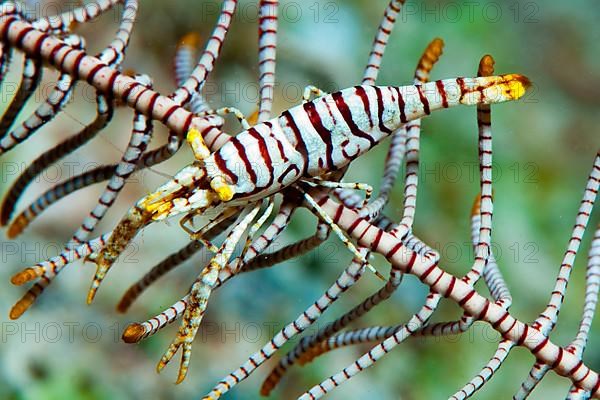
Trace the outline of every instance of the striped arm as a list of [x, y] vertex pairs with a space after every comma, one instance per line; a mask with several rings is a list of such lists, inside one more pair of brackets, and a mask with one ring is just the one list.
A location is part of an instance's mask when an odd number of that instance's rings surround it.
[[[201, 39], [199, 34], [193, 32], [187, 34], [182, 38], [177, 47], [173, 65], [176, 86], [181, 86], [190, 76], [196, 63], [196, 54], [197, 54]], [[206, 103], [201, 93], [198, 92], [193, 94], [188, 107], [191, 112], [198, 115], [205, 114], [210, 111], [210, 107]]]
[[547, 307], [534, 322], [533, 326], [540, 329], [543, 333], [549, 333], [555, 326], [560, 308], [563, 302], [565, 293], [577, 252], [578, 252], [582, 238], [588, 224], [591, 212], [594, 206], [600, 184], [600, 152], [598, 152], [595, 157], [593, 168], [589, 176], [576, 218], [574, 227], [561, 265], [553, 292]]
[[521, 384], [517, 392], [513, 397], [513, 400], [522, 400], [528, 398], [531, 393], [537, 386], [551, 368], [546, 364], [538, 362], [535, 362], [533, 366], [529, 372], [526, 378]]
[[510, 351], [514, 347], [514, 343], [508, 340], [502, 340], [499, 344], [495, 353], [485, 366], [480, 371], [477, 375], [458, 391], [449, 398], [449, 400], [463, 400], [469, 398], [486, 383], [491, 379], [493, 375], [500, 367], [507, 357]]
[[[117, 193], [124, 183], [124, 179], [134, 171], [127, 171], [132, 163], [135, 167], [138, 157], [132, 154], [137, 150], [131, 148], [132, 142], [123, 157], [131, 158], [130, 162], [123, 160], [116, 168], [116, 175], [125, 173], [125, 175], [114, 177], [107, 188], [111, 193], [104, 193], [99, 200], [101, 202], [84, 222], [82, 227], [76, 232], [72, 239], [75, 244], [83, 242], [106, 211], [114, 201]], [[127, 0], [124, 6], [120, 24], [116, 36], [106, 48], [97, 56], [101, 62], [111, 65], [119, 65], [123, 59], [137, 14], [138, 6], [138, 0]], [[67, 17], [73, 16], [79, 23], [95, 17], [100, 10], [96, 9], [90, 13], [84, 6], [80, 11], [75, 10], [71, 13], [62, 14]], [[142, 135], [139, 145], [137, 149], [144, 151], [149, 139], [149, 132]], [[98, 121], [101, 125], [98, 131], [108, 124], [112, 115], [111, 109], [108, 118], [104, 123]], [[91, 138], [84, 135], [76, 140], [84, 140], [76, 148], [80, 146]], [[99, 108], [107, 100], [101, 96], [98, 96]], [[146, 118], [139, 114], [137, 118], [144, 120], [138, 124], [146, 124]], [[151, 124], [147, 127], [138, 127], [138, 131], [151, 129]], [[134, 135], [132, 139], [140, 139], [135, 133], [137, 128], [134, 128]], [[107, 2], [103, 5], [108, 9], [113, 6]]]
[[[491, 107], [487, 105], [477, 105], [477, 121], [479, 134], [478, 144], [480, 179], [480, 193], [473, 205], [471, 215], [472, 239], [475, 257], [472, 267], [462, 279], [466, 283], [472, 287], [478, 282], [489, 262], [491, 250], [491, 237], [493, 212], [492, 189], [492, 141], [491, 118]], [[476, 320], [471, 316], [464, 314], [459, 321], [432, 324], [422, 331], [422, 334], [435, 336], [462, 333], [469, 329]], [[487, 55], [480, 60], [478, 71], [478, 76], [491, 76], [493, 72], [494, 61], [491, 56]]]
[[[95, 120], [85, 127], [75, 135], [52, 148], [44, 153], [31, 163], [28, 167], [17, 179], [13, 184], [4, 198], [0, 212], [0, 223], [5, 226], [11, 216], [18, 201], [24, 191], [37, 175], [49, 166], [66, 155], [74, 151], [94, 137], [97, 133], [105, 127], [111, 119], [113, 114], [113, 106], [109, 100], [102, 95], [97, 95], [97, 114]], [[23, 227], [20, 220], [15, 220], [10, 226], [7, 233], [8, 238], [13, 238], [21, 233]]]
[[29, 58], [25, 57], [24, 61], [22, 79], [18, 89], [4, 113], [0, 118], [0, 140], [4, 138], [25, 104], [39, 85], [43, 69], [39, 60]]
[[[12, 60], [13, 52], [13, 48], [4, 42], [0, 42], [0, 84], [2, 84]], [[0, 16], [4, 16], [15, 15], [24, 18], [23, 14], [21, 12], [18, 8], [16, 3], [11, 2], [5, 2], [0, 5]]]
[[382, 58], [390, 36], [401, 8], [405, 0], [391, 0], [385, 11], [377, 32], [375, 36], [369, 56], [367, 65], [363, 74], [362, 85], [374, 85], [378, 75]]
[[[490, 251], [488, 257], [487, 262], [483, 270], [483, 278], [493, 298], [497, 303], [502, 303], [507, 310], [512, 303], [512, 297], [507, 285], [499, 268], [490, 246]], [[481, 227], [481, 213], [480, 209], [481, 203], [481, 198], [479, 195], [475, 200], [471, 218], [471, 238], [474, 248], [476, 247], [479, 242]]]
[[56, 275], [66, 266], [77, 260], [87, 257], [100, 250], [105, 244], [110, 235], [110, 232], [95, 239], [85, 242], [75, 248], [63, 250], [60, 254], [46, 261], [37, 264], [33, 267], [29, 267], [18, 273], [12, 277], [11, 282], [16, 285], [21, 285], [37, 279], [35, 283], [11, 309], [9, 315], [11, 319], [17, 319], [31, 306]]
[[189, 298], [189, 294], [188, 294], [168, 308], [150, 319], [141, 323], [132, 323], [127, 326], [122, 334], [122, 338], [125, 343], [136, 343], [148, 337], [153, 335], [163, 328], [181, 317], [186, 309]]
[[[452, 400], [462, 400], [470, 397], [486, 383], [491, 379], [493, 375], [500, 367], [516, 343], [506, 340], [502, 340], [499, 344], [495, 353], [482, 369], [466, 384], [451, 397]], [[483, 277], [495, 301], [505, 309], [509, 308], [512, 302], [512, 299], [496, 263], [491, 247], [487, 262], [483, 271]], [[460, 332], [466, 331], [474, 322], [474, 318], [464, 314], [459, 323], [441, 324], [438, 329], [431, 327], [432, 334], [442, 334]], [[472, 213], [472, 240], [474, 247], [477, 247], [481, 236], [481, 195], [475, 201]]]
[[438, 305], [441, 295], [430, 293], [424, 305], [419, 312], [412, 316], [409, 321], [393, 334], [393, 336], [389, 337], [341, 371], [316, 385], [299, 397], [302, 400], [316, 399], [320, 398], [341, 384], [372, 365], [395, 347], [421, 328], [431, 316]]
[[[370, 311], [376, 305], [390, 297], [393, 292], [398, 288], [402, 280], [403, 275], [397, 270], [391, 269], [388, 283], [383, 287], [351, 310], [319, 330], [316, 334], [302, 338], [298, 345], [284, 357], [266, 378], [261, 389], [261, 393], [268, 394], [279, 382], [287, 370], [297, 361], [302, 365], [322, 354], [330, 349], [324, 344], [328, 343], [327, 339]], [[434, 252], [417, 238], [413, 236], [412, 241], [406, 244], [409, 247], [423, 255], [435, 257], [439, 258], [439, 254]], [[380, 227], [385, 230], [393, 226], [387, 221], [383, 221]], [[382, 337], [388, 336], [395, 330], [393, 329], [388, 334]], [[349, 197], [347, 200], [352, 201]]]
[[[136, 169], [139, 162], [151, 139], [153, 131], [153, 126], [152, 121], [142, 114], [135, 112], [132, 133], [128, 145], [109, 182], [98, 200], [98, 204], [94, 207], [74, 234], [71, 239], [72, 243], [80, 243], [85, 241], [112, 205], [125, 185], [126, 181]], [[136, 79], [145, 86], [151, 87], [152, 83], [149, 77], [145, 75], [136, 76]]]
[[347, 208], [355, 210], [363, 203], [364, 199], [353, 190], [339, 188], [334, 190], [333, 189], [333, 193], [338, 200]]
[[109, 179], [114, 173], [115, 169], [115, 165], [108, 165], [99, 167], [76, 176], [62, 183], [56, 185], [42, 194], [35, 200], [16, 217], [13, 224], [19, 226], [21, 231], [25, 229], [29, 224], [47, 208], [64, 197], [78, 190]]
[[[170, 255], [152, 268], [139, 280], [129, 287], [117, 305], [117, 311], [124, 313], [139, 296], [151, 285], [167, 273], [188, 260], [204, 247], [200, 241], [192, 241], [178, 251]], [[231, 217], [225, 219], [208, 230], [204, 236], [206, 239], [210, 240], [227, 229], [235, 220], [240, 215], [236, 213]]]
[[[192, 344], [198, 329], [202, 321], [211, 294], [216, 284], [219, 270], [223, 268], [229, 262], [234, 251], [242, 236], [251, 225], [261, 208], [261, 202], [247, 206], [242, 212], [250, 211], [233, 227], [221, 246], [204, 268], [192, 286], [186, 307], [178, 333], [165, 352], [157, 365], [158, 373], [169, 363], [180, 348], [183, 350], [176, 383], [181, 383], [186, 377], [191, 357]], [[264, 213], [270, 213], [271, 208], [269, 205]], [[272, 204], [272, 200], [268, 201]]]
[[488, 288], [493, 299], [507, 309], [512, 305], [512, 296], [510, 291], [499, 268], [495, 258], [493, 252], [490, 252], [487, 264], [483, 272], [483, 278]]
[[412, 231], [412, 227], [416, 210], [416, 204], [418, 189], [419, 154], [420, 140], [420, 129], [421, 123], [419, 119], [408, 123], [406, 127], [406, 146], [405, 150], [406, 168], [403, 203], [403, 216], [394, 233], [400, 237], [404, 237], [408, 232]]
[[192, 241], [178, 251], [170, 255], [155, 266], [136, 282], [130, 286], [122, 297], [117, 306], [117, 312], [125, 313], [136, 299], [150, 286], [160, 278], [195, 255], [199, 251], [203, 248], [202, 244], [197, 241]]
[[152, 150], [148, 151], [143, 155], [139, 165], [138, 166], [139, 169], [144, 169], [161, 163], [169, 159], [180, 149], [183, 144], [183, 142], [180, 137], [176, 134], [171, 134], [170, 132], [168, 142], [164, 145]]
[[[118, 65], [122, 61], [130, 36], [137, 13], [138, 4], [137, 0], [126, 0], [124, 7], [121, 22], [115, 38], [106, 49], [101, 52], [98, 57], [100, 61], [112, 65]], [[88, 229], [89, 225], [96, 223], [90, 219], [98, 220], [103, 215], [104, 211], [98, 209], [84, 222]], [[88, 235], [80, 230], [76, 234], [74, 238], [76, 243], [85, 239], [84, 235]], [[112, 182], [109, 187], [114, 187], [114, 182]], [[101, 201], [106, 200], [104, 197]], [[98, 206], [103, 207], [104, 205]]]
[[[532, 326], [540, 331], [546, 336], [548, 336], [557, 322], [559, 312], [563, 302], [566, 290], [575, 259], [579, 249], [582, 238], [587, 226], [597, 195], [600, 184], [600, 151], [595, 158], [593, 169], [589, 176], [583, 198], [581, 202], [572, 233], [558, 275], [550, 300], [546, 308], [534, 322]], [[527, 398], [537, 385], [551, 368], [548, 364], [536, 362], [514, 396], [515, 400]]]
[[[403, 159], [406, 157], [406, 169], [404, 206], [403, 223], [404, 227], [412, 226], [416, 204], [416, 197], [418, 181], [419, 153], [419, 141], [421, 121], [420, 119], [409, 122], [393, 134], [386, 158], [382, 180], [380, 184], [379, 195], [366, 208], [360, 215], [377, 216], [388, 202], [389, 196], [398, 176]], [[414, 84], [422, 84], [428, 81], [431, 70], [442, 54], [444, 42], [437, 37], [428, 45], [420, 59], [415, 70], [414, 79]]]
[[303, 338], [300, 342], [293, 350], [280, 360], [278, 364], [265, 379], [261, 388], [261, 394], [267, 396], [273, 390], [287, 370], [297, 361], [302, 365], [310, 361], [315, 357], [319, 355], [319, 348], [314, 344], [319, 344], [335, 333], [338, 332], [353, 321], [363, 316], [377, 305], [388, 299], [401, 283], [403, 275], [392, 272], [392, 275], [387, 283], [380, 289], [351, 310], [319, 330], [317, 334]]
[[[477, 106], [478, 144], [480, 179], [480, 198], [475, 202], [479, 205], [475, 207], [480, 215], [478, 238], [474, 249], [475, 257], [474, 264], [464, 278], [465, 282], [469, 283], [473, 285], [478, 281], [488, 261], [489, 256], [491, 252], [491, 241], [493, 210], [492, 188], [492, 140], [491, 117], [491, 105], [481, 104]], [[481, 59], [479, 66], [478, 76], [489, 76], [493, 75], [494, 69], [494, 61], [491, 56], [487, 55]]]
[[[33, 113], [30, 117], [29, 117], [17, 127], [9, 132], [9, 134], [0, 140], [0, 155], [10, 150], [15, 146], [28, 138], [56, 116], [68, 102], [71, 97], [74, 85], [74, 81], [70, 75], [66, 74], [61, 74], [55, 86], [44, 101]], [[84, 47], [84, 42], [83, 38], [77, 35], [69, 35], [64, 42], [76, 48], [80, 49]]]
[[419, 238], [411, 232], [403, 239], [404, 245], [408, 248], [424, 257], [428, 258], [434, 262], [438, 262], [440, 258], [440, 255], [438, 251], [429, 246]]
[[32, 23], [33, 27], [41, 31], [59, 31], [63, 32], [69, 30], [73, 23], [77, 23], [82, 24], [98, 17], [116, 5], [123, 2], [123, 0], [93, 0], [84, 5], [57, 15], [40, 18]]
[[211, 149], [216, 150], [228, 140], [229, 136], [222, 132], [207, 119], [195, 116], [173, 100], [149, 89], [135, 90], [141, 86], [133, 79], [80, 50], [76, 50], [49, 34], [33, 29], [32, 25], [15, 15], [9, 14], [0, 17], [0, 40], [20, 49], [31, 58], [44, 60], [61, 72], [70, 74], [80, 80], [85, 80], [101, 93], [110, 93], [116, 100], [120, 101], [139, 112], [163, 123], [174, 134], [182, 138], [192, 126], [202, 133], [207, 144]]
[[330, 232], [326, 225], [320, 222], [315, 234], [309, 237], [286, 246], [276, 251], [270, 253], [262, 252], [259, 257], [255, 257], [249, 262], [242, 265], [240, 272], [248, 272], [272, 266], [300, 256], [309, 252], [321, 245], [328, 237]]
[[[402, 239], [403, 245], [435, 262], [439, 261], [440, 256], [438, 252], [429, 246], [411, 232], [408, 232], [406, 236]], [[350, 209], [356, 209], [363, 200], [363, 198], [354, 191], [344, 189], [334, 190], [334, 194], [344, 206]], [[378, 228], [391, 234], [395, 232], [399, 224], [397, 224], [384, 215], [379, 215], [375, 221]]]
[[219, 56], [225, 39], [231, 24], [237, 5], [237, 0], [224, 0], [221, 12], [216, 25], [209, 40], [208, 41], [197, 65], [185, 82], [178, 87], [178, 89], [169, 96], [176, 104], [183, 105], [187, 104], [191, 99], [194, 93], [200, 93], [204, 85], [209, 74], [213, 69], [215, 61]]
[[583, 389], [572, 386], [567, 395], [566, 400], [587, 400], [591, 399], [591, 394], [590, 392]]
[[489, 324], [505, 338], [514, 341], [519, 346], [525, 347], [541, 362], [550, 365], [559, 375], [567, 377], [586, 390], [592, 390], [594, 396], [600, 396], [600, 380], [597, 373], [589, 368], [580, 358], [558, 346], [545, 336], [539, 330], [516, 319], [499, 305], [492, 303], [462, 281], [436, 265], [426, 261], [420, 256], [402, 246], [394, 236], [378, 229], [364, 220], [357, 221], [357, 214], [352, 210], [346, 209], [331, 199], [318, 197], [322, 210], [327, 213], [340, 228], [346, 230], [353, 227], [351, 236], [357, 240], [360, 245], [367, 246], [385, 257], [390, 263], [399, 267], [403, 272], [413, 274], [437, 293], [441, 293], [446, 297], [457, 303], [466, 312]]
[[12, 48], [8, 47], [3, 41], [0, 45], [0, 84], [2, 84], [7, 72], [12, 59]]
[[[406, 233], [400, 233], [403, 228], [408, 232], [412, 229], [416, 207], [418, 182], [419, 160], [420, 134], [421, 120], [417, 119], [408, 123], [405, 128], [407, 137], [405, 153], [406, 167], [403, 208], [403, 216], [398, 227], [399, 236], [403, 237]], [[424, 84], [428, 81], [431, 70], [442, 54], [444, 44], [441, 39], [435, 38], [428, 46], [420, 60], [416, 68], [414, 80], [416, 84]]]
[[[575, 338], [566, 349], [581, 357], [582, 356], [586, 346], [597, 304], [600, 285], [600, 224], [595, 232], [590, 249], [586, 273], [586, 288], [584, 306], [578, 332]], [[575, 385], [572, 385], [566, 397], [567, 400], [582, 400], [591, 398], [591, 392], [580, 388]]]
[[258, 23], [259, 27], [259, 64], [259, 93], [260, 97], [258, 117], [258, 123], [263, 122], [270, 119], [273, 102], [275, 79], [277, 36], [279, 0], [260, 0], [259, 5], [259, 19]]
[[372, 218], [376, 218], [386, 205], [389, 199], [389, 196], [397, 178], [406, 150], [406, 128], [402, 127], [393, 133], [391, 138], [390, 145], [386, 157], [383, 175], [380, 185], [378, 194], [361, 212], [361, 216], [368, 216]]
[[117, 31], [116, 36], [102, 52], [96, 56], [101, 62], [111, 66], [119, 66], [123, 60], [130, 38], [133, 27], [137, 16], [138, 8], [138, 0], [126, 0], [124, 6], [119, 27]]
[[[97, 183], [110, 179], [116, 172], [117, 164], [101, 166], [77, 175], [62, 183], [58, 184], [41, 195], [35, 200], [20, 214], [15, 219], [12, 225], [19, 226], [22, 231], [38, 216], [47, 208], [64, 197], [76, 191]], [[177, 152], [183, 143], [177, 135], [171, 135], [168, 143], [155, 149], [145, 152], [137, 166], [135, 171], [148, 168], [167, 160]], [[213, 119], [207, 118], [210, 122]]]
[[[508, 341], [501, 341], [495, 354], [490, 360], [474, 378], [469, 381], [466, 385], [453, 395], [452, 399], [465, 399], [469, 397], [486, 383], [500, 366], [515, 343]], [[456, 322], [431, 324], [427, 326], [418, 333], [422, 335], [430, 335], [437, 336], [462, 333], [468, 329], [475, 320], [471, 317], [464, 315], [460, 320]], [[340, 338], [332, 344], [327, 344], [326, 349], [351, 343], [376, 340], [387, 333], [385, 328], [354, 332], [346, 337]], [[480, 237], [480, 216], [479, 212], [473, 212], [473, 216], [472, 221], [473, 231], [472, 236], [475, 244]], [[502, 302], [505, 309], [510, 305], [510, 299], [498, 298], [497, 292], [493, 298]], [[478, 198], [475, 203], [478, 210], [480, 202], [480, 198]], [[490, 262], [495, 262], [490, 254]]]
[[364, 265], [360, 262], [352, 262], [321, 297], [308, 308], [296, 319], [274, 335], [272, 339], [257, 352], [250, 356], [248, 360], [237, 369], [224, 378], [212, 389], [210, 393], [203, 397], [204, 400], [213, 399], [217, 399], [230, 390], [237, 384], [248, 377], [252, 372], [266, 361], [280, 348], [289, 340], [313, 324], [327, 309], [332, 304], [350, 287], [361, 277], [364, 270]]
[[[128, 42], [137, 11], [137, 1], [128, 1], [125, 5], [120, 28], [115, 39], [111, 43], [100, 55], [101, 61], [114, 64], [118, 64], [122, 59], [123, 54]], [[160, 148], [146, 155], [144, 159], [144, 164], [151, 165], [162, 161], [170, 157], [180, 146], [182, 142], [170, 143], [165, 147]], [[31, 221], [27, 219], [19, 219], [22, 223], [27, 224]]]
[[177, 46], [173, 62], [173, 69], [175, 84], [178, 86], [182, 85], [191, 74], [195, 65], [196, 52], [197, 52], [200, 44], [201, 38], [199, 34], [195, 32], [190, 32], [181, 38]]
[[590, 248], [585, 280], [586, 284], [585, 300], [581, 319], [578, 332], [571, 346], [577, 353], [582, 354], [586, 346], [588, 339], [598, 300], [598, 296], [600, 289], [600, 224], [596, 230]]

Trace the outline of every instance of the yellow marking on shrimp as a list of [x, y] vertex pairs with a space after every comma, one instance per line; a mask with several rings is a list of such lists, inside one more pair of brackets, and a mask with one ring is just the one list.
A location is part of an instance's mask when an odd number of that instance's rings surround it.
[[529, 79], [522, 75], [516, 74], [510, 74], [503, 77], [508, 81], [501, 86], [509, 96], [513, 100], [519, 99], [524, 95], [526, 91], [531, 85]]
[[235, 187], [227, 183], [223, 177], [219, 176], [213, 178], [210, 183], [211, 187], [215, 192], [219, 198], [222, 202], [228, 201], [232, 199], [235, 192]]
[[484, 89], [484, 102], [487, 104], [491, 102], [498, 102], [512, 100], [516, 100], [522, 97], [531, 85], [531, 83], [527, 77], [519, 74], [508, 74], [504, 75], [484, 77], [483, 79], [486, 83]]
[[205, 143], [201, 133], [197, 129], [193, 128], [187, 132], [186, 139], [190, 145], [196, 158], [202, 160], [210, 156], [210, 151]]

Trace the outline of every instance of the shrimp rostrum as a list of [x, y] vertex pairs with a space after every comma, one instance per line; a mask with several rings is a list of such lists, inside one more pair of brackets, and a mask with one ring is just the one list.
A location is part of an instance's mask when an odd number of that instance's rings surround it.
[[[329, 178], [408, 122], [426, 116], [435, 110], [454, 106], [498, 103], [520, 98], [529, 86], [528, 78], [517, 74], [486, 77], [447, 79], [429, 83], [399, 87], [387, 86], [358, 86], [325, 95], [313, 88], [319, 97], [289, 109], [278, 117], [246, 129], [231, 139], [217, 151], [211, 153], [198, 130], [191, 128], [186, 137], [196, 159], [155, 191], [139, 200], [125, 215], [95, 259], [97, 270], [88, 298], [90, 302], [102, 280], [119, 255], [140, 230], [152, 222], [183, 215], [182, 224], [196, 217], [210, 214], [208, 225], [197, 231], [188, 230], [194, 239], [203, 241], [214, 254], [192, 287], [179, 334], [159, 364], [160, 370], [183, 344], [184, 349], [179, 381], [184, 378], [191, 351], [191, 343], [201, 321], [211, 291], [215, 286], [219, 272], [230, 262], [234, 248], [253, 221], [258, 220], [248, 231], [255, 233], [273, 210], [273, 196], [285, 190], [295, 190], [310, 209], [340, 237], [349, 250], [362, 257], [347, 237], [320, 208], [310, 195], [311, 188], [349, 187], [370, 193], [368, 185], [338, 182]], [[230, 217], [236, 213], [241, 215], [219, 248], [201, 237], [211, 225]], [[263, 215], [256, 218], [266, 202]]]

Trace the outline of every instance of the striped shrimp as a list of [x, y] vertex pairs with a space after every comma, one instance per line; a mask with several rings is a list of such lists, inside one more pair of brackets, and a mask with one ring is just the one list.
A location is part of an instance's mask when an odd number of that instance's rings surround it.
[[[151, 223], [180, 215], [186, 215], [181, 222], [193, 239], [201, 241], [215, 254], [192, 287], [179, 333], [159, 363], [158, 370], [168, 363], [179, 347], [184, 346], [178, 381], [185, 377], [191, 353], [191, 344], [204, 313], [211, 290], [215, 287], [219, 274], [229, 263], [235, 247], [248, 227], [251, 233], [257, 231], [273, 210], [273, 196], [285, 190], [296, 191], [312, 211], [333, 230], [358, 260], [368, 264], [364, 257], [307, 191], [314, 187], [358, 189], [369, 193], [370, 187], [364, 184], [335, 182], [335, 173], [366, 152], [407, 122], [423, 117], [438, 109], [459, 105], [492, 104], [521, 98], [529, 85], [528, 78], [515, 74], [488, 77], [447, 79], [424, 84], [398, 87], [388, 86], [357, 86], [324, 96], [316, 87], [309, 90], [322, 96], [285, 111], [280, 116], [245, 130], [231, 139], [216, 152], [210, 153], [199, 131], [193, 128], [188, 131], [187, 138], [196, 159], [155, 191], [139, 200], [121, 220], [96, 258], [97, 270], [88, 295], [88, 302], [92, 301], [104, 277], [126, 246], [143, 227]], [[209, 215], [215, 224], [235, 214], [242, 215], [219, 248], [203, 238], [203, 230], [195, 231], [184, 225], [199, 215]], [[252, 227], [251, 222], [258, 216], [264, 202], [263, 213]]]

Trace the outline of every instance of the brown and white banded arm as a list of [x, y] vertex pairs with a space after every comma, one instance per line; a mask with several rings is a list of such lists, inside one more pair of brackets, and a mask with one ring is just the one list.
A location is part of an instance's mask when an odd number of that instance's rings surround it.
[[[385, 162], [383, 176], [380, 184], [378, 196], [361, 212], [361, 216], [370, 215], [373, 219], [379, 214], [388, 202], [391, 191], [395, 183], [403, 161], [406, 161], [406, 172], [404, 194], [403, 220], [400, 224], [406, 229], [413, 218], [416, 208], [416, 198], [418, 181], [419, 159], [419, 149], [421, 120], [417, 119], [410, 122], [393, 133]], [[429, 80], [430, 72], [441, 56], [444, 44], [441, 39], [437, 38], [428, 44], [415, 69], [414, 84], [424, 84]]]
[[363, 76], [362, 85], [374, 85], [376, 81], [379, 71], [384, 52], [402, 6], [406, 0], [391, 0], [386, 9], [375, 36]]
[[258, 46], [259, 58], [259, 96], [260, 94], [258, 117], [258, 122], [264, 122], [270, 118], [273, 103], [275, 79], [277, 40], [278, 18], [278, 12], [279, 0], [260, 0], [259, 5], [259, 17], [258, 21], [259, 29], [259, 42]]
[[[69, 31], [73, 24], [83, 24], [92, 20], [100, 16], [105, 12], [109, 10], [119, 3], [123, 3], [124, 0], [93, 0], [81, 6], [62, 13], [58, 15], [54, 15], [40, 18], [32, 22], [33, 27], [41, 31], [50, 31], [65, 32]], [[13, 6], [18, 7], [20, 3], [6, 2], [7, 8]]]
[[364, 264], [361, 262], [352, 262], [336, 280], [332, 286], [316, 301], [291, 323], [286, 325], [283, 329], [277, 332], [269, 342], [258, 351], [251, 355], [244, 364], [221, 380], [203, 399], [217, 399], [230, 390], [237, 384], [245, 379], [257, 368], [265, 362], [279, 349], [289, 340], [312, 325], [330, 305], [337, 300], [342, 293], [343, 293], [359, 279], [364, 270]]
[[[600, 398], [600, 380], [597, 373], [584, 364], [580, 358], [553, 343], [539, 330], [516, 319], [502, 307], [484, 298], [466, 283], [443, 270], [435, 264], [431, 264], [417, 254], [407, 249], [393, 236], [377, 228], [363, 219], [357, 219], [357, 213], [345, 208], [331, 199], [322, 197], [320, 201], [321, 206], [334, 220], [340, 227], [348, 232], [362, 245], [367, 246], [385, 257], [388, 261], [402, 269], [406, 273], [413, 274], [434, 291], [439, 293], [457, 303], [467, 312], [478, 319], [487, 322], [505, 338], [513, 341], [519, 346], [525, 347], [540, 361], [551, 366], [559, 375], [566, 376], [583, 389], [592, 391], [594, 398]], [[390, 343], [384, 342], [370, 353], [378, 359], [385, 353], [385, 349]], [[367, 357], [360, 359], [357, 365], [371, 365]]]
[[176, 104], [181, 105], [187, 104], [195, 93], [200, 93], [210, 72], [211, 72], [223, 46], [227, 34], [231, 25], [237, 5], [238, 0], [224, 0], [221, 12], [212, 34], [208, 41], [204, 50], [196, 67], [186, 81], [181, 84], [178, 89], [169, 96]]
[[[0, 118], [0, 140], [4, 139], [18, 116], [24, 105], [33, 94], [39, 85], [41, 80], [43, 68], [40, 61], [35, 58], [25, 57], [23, 67], [21, 82], [14, 96], [3, 114]], [[6, 92], [6, 87], [2, 87], [5, 94]]]
[[[103, 95], [99, 95], [96, 99], [96, 115], [95, 119], [76, 134], [37, 157], [20, 175], [12, 185], [3, 200], [0, 212], [0, 224], [6, 225], [14, 211], [17, 203], [26, 189], [40, 173], [60, 159], [82, 146], [98, 134], [112, 119], [114, 107], [111, 100]], [[20, 234], [27, 225], [25, 220], [17, 218], [10, 223], [7, 233], [8, 237], [13, 238]]]
[[228, 140], [229, 136], [223, 133], [206, 119], [197, 117], [173, 100], [139, 84], [132, 78], [107, 65], [95, 57], [89, 56], [83, 51], [74, 49], [58, 39], [44, 32], [34, 29], [30, 23], [12, 14], [0, 16], [0, 40], [23, 51], [32, 58], [41, 59], [63, 72], [68, 73], [80, 80], [85, 80], [100, 92], [110, 94], [123, 103], [156, 121], [160, 121], [177, 135], [184, 136], [192, 126], [201, 131], [208, 146], [216, 149]]
[[[61, 74], [57, 80], [56, 84], [42, 104], [24, 121], [17, 127], [9, 132], [9, 134], [0, 140], [0, 155], [6, 153], [20, 143], [27, 139], [55, 117], [70, 100], [75, 82], [69, 74]], [[65, 43], [80, 49], [84, 48], [84, 42], [83, 38], [77, 35], [70, 35], [65, 38]]]
[[[192, 32], [185, 35], [180, 41], [177, 46], [176, 52], [173, 65], [176, 86], [181, 86], [191, 75], [196, 64], [196, 57], [201, 39], [200, 35], [194, 32]], [[195, 92], [192, 96], [188, 104], [188, 108], [193, 114], [202, 115], [212, 111], [200, 92]]]
[[[558, 273], [558, 275], [549, 303], [537, 319], [533, 322], [532, 326], [539, 330], [547, 337], [556, 325], [560, 309], [563, 303], [567, 287], [573, 267], [583, 236], [588, 224], [597, 196], [600, 185], [600, 153], [595, 158], [594, 166], [588, 178], [587, 183], [576, 218], [572, 233]], [[535, 388], [545, 375], [551, 368], [547, 364], [536, 362], [514, 396], [515, 400], [525, 399]]]
[[110, 237], [111, 231], [97, 238], [83, 243], [78, 246], [71, 249], [65, 249], [57, 256], [53, 257], [46, 261], [37, 264], [33, 267], [29, 267], [18, 273], [12, 277], [11, 282], [16, 285], [21, 285], [34, 280], [38, 279], [34, 284], [11, 309], [9, 315], [11, 319], [17, 319], [34, 303], [37, 298], [50, 283], [53, 278], [65, 267], [73, 262], [89, 256], [97, 252], [105, 246], [107, 239]]
[[[582, 315], [578, 332], [575, 338], [569, 347], [569, 350], [574, 350], [577, 355], [582, 356], [587, 344], [592, 323], [598, 300], [598, 295], [600, 287], [600, 224], [597, 228], [590, 248], [586, 274], [586, 285], [585, 300]], [[572, 385], [566, 399], [569, 400], [582, 400], [590, 397], [591, 393], [580, 388], [575, 385]]]
[[[90, 212], [76, 232], [72, 236], [71, 241], [74, 243], [80, 243], [86, 240], [109, 209], [114, 203], [126, 183], [126, 181], [135, 171], [139, 162], [151, 139], [153, 131], [153, 126], [152, 121], [142, 114], [136, 112], [134, 116], [133, 126], [130, 140], [120, 161], [117, 166], [113, 175], [99, 198], [98, 203]], [[149, 88], [153, 85], [149, 77], [145, 75], [139, 75], [135, 79]]]

